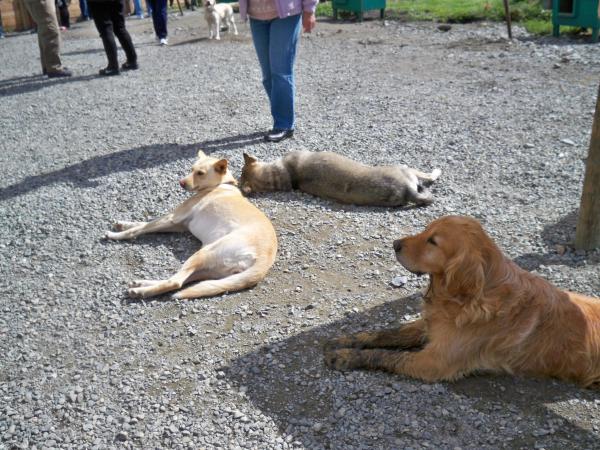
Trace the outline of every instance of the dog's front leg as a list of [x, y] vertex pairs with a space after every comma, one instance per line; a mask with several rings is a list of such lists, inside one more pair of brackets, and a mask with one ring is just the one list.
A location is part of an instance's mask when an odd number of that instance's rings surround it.
[[180, 223], [176, 223], [174, 219], [174, 215], [172, 213], [149, 222], [117, 222], [114, 226], [115, 231], [108, 231], [105, 236], [107, 239], [118, 240], [133, 239], [140, 235], [155, 232], [177, 232], [185, 230], [185, 226]]
[[429, 382], [435, 382], [445, 380], [453, 380], [464, 376], [468, 371], [466, 366], [457, 361], [449, 361], [447, 357], [431, 347], [427, 347], [419, 352], [401, 352], [381, 349], [363, 350], [345, 348], [327, 352], [325, 356], [325, 363], [331, 368], [338, 370], [364, 369], [381, 370], [423, 380]]
[[426, 331], [426, 325], [424, 319], [419, 319], [412, 322], [405, 324], [398, 328], [383, 330], [372, 332], [363, 332], [352, 335], [343, 336], [326, 342], [324, 346], [325, 350], [332, 350], [338, 348], [385, 348], [408, 349], [417, 347], [421, 347], [426, 344], [427, 340]]

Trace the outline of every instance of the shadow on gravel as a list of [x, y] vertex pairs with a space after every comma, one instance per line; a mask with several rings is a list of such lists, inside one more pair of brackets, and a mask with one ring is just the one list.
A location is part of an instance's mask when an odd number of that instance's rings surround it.
[[77, 50], [66, 52], [62, 52], [61, 54], [62, 56], [81, 55], [91, 54], [100, 53], [104, 53], [104, 50], [101, 48], [93, 48], [95, 49]]
[[209, 40], [208, 39], [208, 37], [199, 37], [201, 38], [196, 38], [183, 41], [176, 42], [171, 44], [172, 48], [173, 47], [192, 44], [201, 42]]
[[[344, 373], [330, 370], [323, 365], [321, 346], [325, 339], [347, 333], [393, 326], [395, 320], [410, 312], [406, 306], [417, 307], [420, 301], [420, 293], [395, 300], [359, 313], [350, 313], [344, 319], [313, 328], [271, 344], [264, 345], [231, 361], [223, 370], [229, 383], [245, 395], [254, 406], [276, 423], [280, 431], [298, 441], [306, 448], [350, 448], [358, 442], [344, 442], [346, 432], [351, 428], [361, 430], [361, 448], [396, 448], [430, 440], [424, 433], [436, 434], [436, 430], [451, 437], [448, 448], [458, 445], [464, 448], [477, 448], [476, 437], [486, 442], [487, 436], [496, 438], [495, 445], [486, 445], [479, 448], [571, 448], [592, 448], [598, 444], [598, 436], [554, 411], [555, 403], [589, 401], [592, 405], [599, 397], [597, 392], [552, 380], [533, 380], [507, 376], [482, 375], [470, 377], [454, 383], [427, 384], [406, 378], [378, 372], [357, 371]], [[435, 420], [435, 428], [428, 429], [414, 423], [415, 417], [420, 421]], [[462, 417], [465, 398], [472, 406], [468, 416]], [[549, 428], [550, 424], [556, 424], [553, 431], [533, 436], [532, 432]], [[589, 421], [598, 420], [590, 415], [582, 419]], [[462, 404], [457, 401], [457, 395], [464, 399]], [[525, 428], [523, 432], [516, 432], [514, 428]], [[584, 447], [576, 447], [574, 439]], [[447, 415], [438, 413], [445, 410]]]
[[558, 222], [546, 225], [543, 230], [541, 236], [547, 249], [546, 253], [530, 253], [518, 256], [513, 261], [526, 270], [536, 270], [542, 265], [564, 265], [572, 267], [579, 267], [589, 264], [596, 264], [600, 263], [600, 252], [579, 252], [573, 249], [572, 244], [575, 236], [578, 217], [578, 210], [576, 209], [559, 220]]
[[35, 75], [30, 75], [10, 78], [8, 79], [0, 80], [0, 89], [6, 87], [27, 82], [28, 81], [32, 81], [44, 79], [46, 77], [41, 73]]
[[65, 183], [84, 188], [97, 186], [97, 179], [114, 173], [125, 172], [159, 166], [173, 161], [194, 159], [199, 148], [208, 154], [226, 149], [242, 148], [262, 140], [263, 133], [250, 133], [237, 135], [213, 140], [209, 140], [194, 144], [181, 145], [177, 144], [168, 144], [148, 145], [92, 158], [56, 171], [29, 177], [22, 181], [0, 189], [0, 201], [23, 195], [38, 188], [59, 183]]
[[50, 79], [40, 74], [35, 76], [27, 77], [22, 77], [22, 79], [11, 79], [18, 81], [11, 82], [8, 80], [0, 80], [0, 97], [7, 97], [32, 92], [48, 87], [69, 83], [81, 81], [87, 81], [100, 76], [98, 75], [88, 75], [76, 76], [65, 78], [56, 78]]

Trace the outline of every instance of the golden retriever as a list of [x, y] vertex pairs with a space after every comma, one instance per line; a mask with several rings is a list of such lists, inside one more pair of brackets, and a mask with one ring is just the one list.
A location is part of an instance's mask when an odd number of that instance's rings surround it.
[[422, 233], [395, 241], [393, 245], [398, 261], [411, 272], [430, 275], [430, 285], [425, 295], [422, 317], [397, 329], [361, 333], [336, 339], [326, 344], [325, 361], [330, 367], [341, 370], [362, 368], [383, 370], [428, 381], [454, 380], [477, 371], [505, 372], [538, 377], [548, 376], [575, 382], [586, 387], [600, 380], [600, 300], [560, 290], [545, 280], [520, 268], [503, 254], [477, 221], [469, 217], [447, 216], [432, 222]]

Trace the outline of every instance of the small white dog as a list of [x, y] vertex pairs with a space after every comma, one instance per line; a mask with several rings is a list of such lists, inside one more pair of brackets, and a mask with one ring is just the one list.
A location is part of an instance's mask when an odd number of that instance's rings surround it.
[[234, 13], [230, 4], [224, 3], [217, 4], [215, 0], [205, 0], [205, 16], [209, 29], [209, 39], [213, 39], [220, 40], [220, 32], [221, 24], [225, 25], [230, 32], [232, 28], [235, 36], [238, 32], [234, 20]]

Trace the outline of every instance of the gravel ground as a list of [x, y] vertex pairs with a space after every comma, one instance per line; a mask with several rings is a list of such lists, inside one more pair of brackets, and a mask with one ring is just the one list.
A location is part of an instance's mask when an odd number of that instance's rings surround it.
[[[36, 36], [22, 33], [0, 41], [0, 160], [4, 169], [0, 179], [0, 448], [311, 448], [433, 448], [438, 449], [547, 448], [598, 448], [600, 440], [600, 395], [565, 383], [484, 374], [454, 383], [427, 384], [381, 373], [330, 371], [323, 366], [319, 343], [328, 336], [395, 323], [415, 317], [426, 280], [407, 273], [394, 261], [391, 240], [420, 230], [431, 220], [445, 214], [467, 214], [479, 218], [509, 256], [563, 288], [600, 297], [600, 251], [582, 252], [571, 249], [594, 110], [600, 63], [600, 45], [560, 38], [535, 39], [517, 28], [515, 42], [506, 42], [502, 24], [455, 25], [447, 34], [437, 30], [436, 25], [370, 21], [361, 24], [319, 21], [317, 32], [302, 39], [298, 63], [298, 125], [295, 139], [274, 145], [262, 144], [259, 133], [271, 125], [248, 27], [241, 24], [239, 36], [210, 42], [201, 11], [170, 17], [170, 47], [155, 46], [148, 19], [127, 22], [139, 52], [141, 70], [105, 80], [95, 76], [106, 60], [92, 23], [77, 24], [65, 36], [64, 61], [76, 73], [72, 79], [50, 80], [40, 77]], [[188, 235], [150, 235], [133, 242], [107, 242], [101, 238], [114, 220], [156, 217], [187, 197], [176, 182], [188, 169], [198, 148], [229, 158], [238, 176], [244, 150], [270, 160], [292, 149], [332, 150], [369, 163], [405, 163], [423, 170], [442, 169], [442, 178], [433, 186], [436, 202], [431, 207], [394, 209], [345, 207], [300, 193], [271, 193], [252, 198], [274, 222], [281, 245], [277, 262], [266, 279], [255, 289], [222, 297], [190, 301], [129, 301], [123, 293], [128, 279], [168, 277], [200, 244]], [[396, 278], [407, 277], [402, 287], [391, 286]]]

